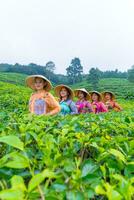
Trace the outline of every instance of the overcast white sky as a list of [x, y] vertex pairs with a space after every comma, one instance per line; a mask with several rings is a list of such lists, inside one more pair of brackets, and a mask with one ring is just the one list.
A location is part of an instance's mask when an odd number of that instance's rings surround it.
[[48, 61], [53, 60], [56, 65], [56, 73], [65, 73], [68, 66], [72, 58], [79, 57], [84, 68], [84, 72], [88, 72], [91, 67], [98, 67], [102, 70], [106, 70], [118, 68], [119, 70], [124, 71], [129, 68], [134, 64], [134, 0], [0, 0], [0, 63], [13, 63], [28, 64], [32, 62], [43, 65]]

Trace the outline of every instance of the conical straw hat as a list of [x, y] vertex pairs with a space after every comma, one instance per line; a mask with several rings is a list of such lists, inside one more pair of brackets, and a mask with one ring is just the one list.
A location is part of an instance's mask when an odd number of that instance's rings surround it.
[[78, 89], [74, 90], [74, 93], [77, 98], [78, 96], [79, 91], [81, 91], [86, 94], [86, 100], [90, 100], [91, 98], [90, 94], [89, 94], [85, 88], [80, 88], [82, 89]]
[[69, 92], [70, 93], [69, 95], [70, 99], [73, 99], [74, 95], [74, 94], [71, 88], [66, 85], [61, 84], [61, 85], [56, 86], [54, 90], [55, 90], [56, 97], [57, 95], [59, 97], [60, 96], [60, 92], [62, 88], [66, 88]]
[[52, 85], [50, 81], [45, 77], [41, 75], [30, 75], [32, 76], [28, 76], [26, 79], [26, 85], [31, 88], [31, 89], [36, 90], [35, 85], [35, 78], [41, 78], [47, 82], [47, 83], [44, 89], [47, 91], [50, 91], [52, 87]]

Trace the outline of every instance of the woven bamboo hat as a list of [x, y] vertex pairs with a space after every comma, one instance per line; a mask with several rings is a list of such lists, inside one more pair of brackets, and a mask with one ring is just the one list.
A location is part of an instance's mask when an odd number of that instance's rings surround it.
[[105, 96], [107, 93], [111, 95], [112, 100], [115, 99], [115, 94], [113, 92], [109, 91], [104, 91], [106, 92], [102, 92], [103, 100], [105, 97]]
[[58, 96], [59, 97], [60, 96], [60, 92], [62, 88], [66, 88], [68, 90], [70, 99], [73, 99], [74, 95], [73, 90], [69, 87], [66, 85], [61, 84], [61, 85], [56, 86], [54, 90], [57, 97]]
[[80, 88], [82, 89], [78, 89], [74, 90], [74, 93], [77, 98], [78, 96], [79, 91], [80, 91], [86, 94], [86, 100], [90, 100], [91, 98], [90, 94], [88, 92], [85, 88]]
[[40, 78], [46, 81], [47, 84], [46, 85], [44, 88], [46, 91], [50, 91], [52, 87], [52, 85], [50, 81], [45, 77], [41, 75], [30, 75], [32, 76], [28, 76], [26, 79], [26, 85], [31, 88], [31, 89], [36, 90], [35, 85], [35, 78]]
[[100, 101], [102, 100], [102, 96], [101, 93], [100, 93], [97, 91], [91, 91], [90, 94], [92, 98], [93, 93], [97, 94], [99, 98], [99, 102]]

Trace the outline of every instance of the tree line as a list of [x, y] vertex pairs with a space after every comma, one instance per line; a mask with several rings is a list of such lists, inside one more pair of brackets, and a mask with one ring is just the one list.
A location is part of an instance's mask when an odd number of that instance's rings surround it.
[[10, 72], [19, 73], [30, 75], [37, 74], [41, 74], [45, 76], [49, 79], [54, 83], [59, 84], [64, 82], [66, 84], [73, 84], [83, 81], [81, 80], [86, 80], [90, 82], [95, 87], [97, 87], [99, 80], [103, 78], [125, 78], [129, 80], [130, 82], [134, 82], [134, 65], [126, 72], [121, 72], [117, 70], [119, 69], [113, 70], [100, 71], [97, 67], [93, 67], [89, 69], [89, 73], [88, 74], [84, 74], [83, 71], [83, 67], [79, 58], [76, 57], [72, 59], [70, 64], [66, 69], [66, 75], [60, 74], [56, 74], [55, 71], [56, 67], [54, 62], [52, 61], [47, 62], [44, 66], [33, 63], [31, 63], [27, 65], [22, 65], [18, 63], [14, 64], [15, 65], [3, 63], [0, 64], [0, 71], [6, 72]]

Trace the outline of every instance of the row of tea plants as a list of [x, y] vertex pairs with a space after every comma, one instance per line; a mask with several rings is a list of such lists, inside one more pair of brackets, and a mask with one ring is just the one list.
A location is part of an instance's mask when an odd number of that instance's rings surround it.
[[92, 114], [69, 116], [63, 117], [57, 116], [49, 117], [35, 116], [28, 113], [27, 108], [28, 97], [30, 93], [26, 88], [15, 86], [10, 84], [0, 83], [0, 199], [5, 200], [36, 200], [40, 199], [44, 200], [86, 200], [90, 199], [113, 200], [130, 200], [134, 198], [134, 112], [134, 101], [120, 101], [125, 111], [118, 113], [114, 112], [96, 115]]

